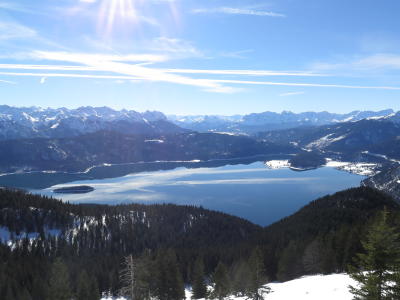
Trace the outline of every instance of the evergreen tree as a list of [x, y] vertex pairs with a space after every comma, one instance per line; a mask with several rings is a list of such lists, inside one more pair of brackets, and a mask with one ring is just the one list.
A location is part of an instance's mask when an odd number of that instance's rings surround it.
[[[94, 277], [92, 277], [90, 281], [90, 285], [89, 296], [88, 300], [99, 300], [101, 298], [100, 295], [98, 283], [96, 278]], [[143, 300], [145, 300], [144, 298]]]
[[222, 300], [229, 295], [230, 291], [230, 287], [227, 269], [223, 263], [221, 262], [220, 261], [214, 273], [213, 278], [214, 285], [214, 289], [212, 293], [212, 297], [215, 299]]
[[303, 266], [299, 260], [299, 256], [300, 250], [299, 244], [292, 240], [284, 250], [279, 255], [280, 259], [278, 264], [278, 268], [277, 275], [279, 281], [285, 281], [290, 279], [295, 278], [302, 274]]
[[81, 271], [78, 278], [77, 291], [77, 300], [94, 300], [91, 294], [92, 293], [91, 288], [91, 282], [89, 277], [86, 271], [84, 270], [82, 271]]
[[322, 267], [323, 263], [321, 258], [322, 250], [323, 249], [319, 240], [315, 239], [309, 243], [305, 249], [303, 254], [302, 261], [305, 272], [309, 274], [317, 274], [322, 272]]
[[233, 278], [232, 279], [231, 289], [233, 293], [237, 296], [245, 296], [249, 290], [251, 274], [250, 268], [247, 261], [241, 260], [233, 266], [232, 271]]
[[72, 297], [70, 286], [70, 282], [69, 275], [67, 267], [60, 258], [57, 258], [53, 264], [51, 270], [48, 293], [47, 298], [49, 300], [55, 300], [53, 299], [62, 300], [70, 300]]
[[157, 257], [155, 267], [155, 289], [154, 293], [156, 297], [160, 300], [180, 300], [185, 298], [184, 284], [177, 260], [175, 252], [172, 250], [165, 251], [160, 251]]
[[194, 268], [193, 271], [193, 276], [192, 289], [193, 293], [192, 298], [194, 299], [198, 299], [205, 298], [207, 294], [207, 287], [205, 282], [204, 267], [204, 263], [202, 258], [198, 257], [195, 262]]
[[249, 286], [248, 290], [247, 295], [250, 299], [257, 300], [263, 299], [263, 294], [270, 291], [268, 290], [270, 289], [262, 288], [262, 285], [266, 283], [267, 279], [265, 275], [265, 271], [262, 250], [257, 246], [253, 251], [251, 255], [249, 260], [250, 276]]
[[398, 269], [400, 259], [399, 234], [388, 223], [388, 213], [386, 209], [380, 213], [379, 217], [372, 225], [362, 243], [365, 252], [357, 254], [355, 260], [356, 266], [349, 266], [350, 277], [358, 282], [358, 286], [351, 286], [350, 290], [356, 300], [367, 299], [375, 300], [392, 299], [392, 295], [394, 291], [393, 286], [390, 282]]
[[9, 284], [7, 285], [6, 286], [5, 297], [4, 299], [10, 300], [8, 299], [12, 300], [16, 299], [11, 285]]

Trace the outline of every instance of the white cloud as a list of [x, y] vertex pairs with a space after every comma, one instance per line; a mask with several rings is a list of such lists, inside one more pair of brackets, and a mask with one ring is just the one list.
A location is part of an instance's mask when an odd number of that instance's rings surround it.
[[156, 82], [156, 81], [173, 83], [200, 87], [208, 91], [223, 93], [230, 93], [238, 91], [234, 88], [225, 86], [210, 79], [195, 79], [187, 77], [168, 73], [160, 69], [149, 68], [142, 65], [136, 65], [119, 62], [112, 60], [102, 59], [105, 57], [103, 56], [74, 53], [58, 52], [35, 51], [31, 54], [38, 59], [67, 62], [80, 64], [95, 68], [100, 71], [116, 73], [127, 76], [134, 77], [133, 79], [138, 79]]
[[0, 78], [0, 83], [15, 84], [16, 84], [16, 82], [5, 80], [1, 80]]
[[[223, 75], [261, 76], [288, 76], [311, 77], [325, 76], [325, 75], [309, 72], [302, 72], [300, 71], [294, 72], [263, 70], [221, 70], [199, 69], [158, 69], [167, 73], [190, 74], [200, 74]], [[34, 70], [44, 70], [67, 71], [102, 71], [94, 67], [83, 66], [51, 65], [41, 65], [19, 64], [0, 64], [0, 69], [11, 69]], [[100, 60], [125, 61], [133, 61], [133, 57], [137, 61], [141, 59], [146, 62], [143, 64], [135, 64], [142, 66], [147, 64], [146, 58], [155, 62], [159, 59], [162, 61], [163, 57], [155, 57], [143, 55], [144, 56], [130, 55], [123, 57], [104, 55], [91, 55], [91, 57], [95, 57]], [[85, 58], [88, 54], [81, 54]]]
[[24, 39], [37, 37], [37, 35], [36, 31], [30, 28], [20, 24], [10, 21], [0, 21], [0, 40], [20, 39]]
[[84, 74], [62, 73], [34, 73], [6, 72], [0, 72], [0, 75], [9, 76], [14, 76], [19, 77], [17, 76], [26, 77], [40, 77], [41, 79], [46, 78], [54, 77], [67, 78], [77, 78], [98, 79], [103, 79], [124, 80], [139, 80], [142, 78], [136, 78], [132, 76], [124, 76], [106, 75]]
[[152, 40], [151, 44], [146, 47], [150, 50], [164, 53], [168, 53], [176, 58], [202, 57], [204, 57], [204, 54], [194, 46], [191, 42], [180, 39], [174, 38], [165, 37], [161, 36], [163, 37], [158, 37]]
[[192, 10], [193, 13], [198, 14], [203, 14], [218, 13], [236, 15], [246, 15], [257, 16], [278, 17], [285, 17], [287, 16], [283, 14], [270, 11], [265, 11], [252, 9], [244, 8], [222, 7], [218, 7], [216, 8], [200, 8]]
[[311, 65], [311, 69], [318, 71], [333, 71], [347, 73], [357, 73], [363, 76], [367, 74], [366, 71], [379, 71], [400, 70], [400, 55], [397, 54], [381, 53], [371, 55], [367, 56], [358, 56], [350, 58], [338, 60], [335, 62], [318, 62]]
[[0, 1], [0, 10], [5, 10], [17, 12], [24, 13], [28, 13], [30, 14], [35, 12], [31, 9], [14, 2], [6, 2], [2, 1], [1, 3]]
[[280, 97], [284, 97], [291, 96], [301, 95], [305, 93], [306, 92], [286, 92], [288, 93], [283, 93], [279, 94]]
[[197, 74], [201, 74], [224, 75], [234, 75], [257, 76], [297, 76], [306, 77], [323, 76], [327, 76], [325, 75], [309, 72], [290, 72], [282, 71], [260, 70], [218, 70], [196, 69], [166, 69], [166, 72], [174, 73]]
[[[0, 72], [0, 75], [17, 76], [54, 77], [87, 78], [138, 81], [164, 82], [201, 87], [206, 91], [222, 93], [233, 93], [243, 90], [239, 88], [230, 85], [256, 85], [279, 86], [302, 87], [342, 88], [353, 89], [369, 89], [392, 90], [400, 90], [400, 87], [392, 86], [370, 86], [354, 85], [286, 82], [259, 81], [224, 79], [194, 78], [178, 75], [179, 73], [196, 74], [223, 75], [260, 76], [318, 76], [320, 74], [295, 72], [280, 72], [260, 70], [204, 70], [182, 69], [160, 69], [147, 67], [146, 64], [134, 64], [124, 63], [128, 59], [132, 61], [144, 60], [144, 58], [154, 58], [150, 56], [131, 55], [123, 57], [117, 57], [112, 55], [92, 54], [94, 55], [76, 53], [35, 51], [31, 56], [37, 59], [44, 60], [59, 61], [80, 64], [72, 66], [64, 65], [30, 65], [8, 64], [0, 64], [0, 69], [61, 71], [66, 72], [74, 71], [85, 72], [109, 72], [117, 75], [78, 74], [68, 73], [38, 73]], [[281, 96], [297, 95], [304, 92], [281, 93]]]
[[80, 53], [58, 52], [35, 51], [29, 55], [32, 58], [57, 61], [74, 62], [80, 63], [86, 65], [85, 61], [98, 61], [127, 62], [161, 62], [165, 61], [169, 59], [166, 55], [142, 54], [113, 55], [103, 54], [94, 54]]
[[379, 69], [383, 68], [392, 69], [400, 69], [400, 55], [390, 54], [376, 54], [371, 56], [370, 56], [360, 59], [359, 60], [354, 62], [353, 65], [362, 69]]
[[235, 58], [240, 59], [244, 59], [248, 58], [245, 54], [251, 53], [255, 51], [252, 49], [244, 49], [246, 50], [233, 51], [229, 52], [225, 52], [221, 53], [221, 56], [224, 57]]
[[47, 78], [48, 77], [42, 77], [40, 80], [40, 84], [44, 84], [46, 82]]
[[388, 90], [400, 90], [400, 87], [388, 86], [371, 86], [353, 85], [331, 84], [306, 83], [279, 82], [257, 81], [235, 80], [214, 80], [214, 82], [219, 83], [241, 84], [246, 85], [258, 85], [281, 86], [304, 87], [312, 87], [335, 88], [358, 89], [367, 89]]

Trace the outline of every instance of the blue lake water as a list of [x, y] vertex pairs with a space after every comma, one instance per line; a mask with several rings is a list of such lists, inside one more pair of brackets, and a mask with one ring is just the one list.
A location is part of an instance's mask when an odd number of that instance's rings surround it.
[[[219, 167], [186, 168], [182, 167], [171, 170], [144, 172], [126, 175], [122, 177], [74, 181], [67, 184], [59, 184], [43, 190], [35, 190], [35, 192], [56, 197], [72, 203], [91, 203], [114, 204], [135, 202], [140, 203], [170, 203], [201, 206], [210, 209], [220, 211], [241, 217], [261, 225], [267, 225], [293, 213], [314, 199], [341, 190], [351, 187], [358, 186], [364, 177], [337, 170], [330, 167], [325, 167], [313, 170], [298, 172], [287, 169], [268, 169], [261, 161], [249, 164], [228, 165]], [[52, 189], [72, 185], [90, 185], [96, 189], [92, 192], [85, 194], [53, 194]]]

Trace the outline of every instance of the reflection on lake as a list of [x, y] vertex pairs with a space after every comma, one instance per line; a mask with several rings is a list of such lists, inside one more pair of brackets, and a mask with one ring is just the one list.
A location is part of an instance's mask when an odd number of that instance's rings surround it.
[[[39, 193], [53, 196], [67, 201], [79, 203], [98, 203], [111, 204], [135, 202], [144, 203], [161, 203], [165, 202], [179, 204], [200, 205], [206, 208], [221, 211], [245, 218], [260, 225], [268, 225], [294, 212], [309, 202], [321, 196], [354, 186], [358, 186], [363, 177], [327, 167], [303, 172], [296, 172], [289, 169], [281, 169], [275, 170], [267, 169], [261, 161], [249, 164], [228, 165], [220, 167], [187, 168], [183, 167], [171, 170], [157, 171], [137, 173], [115, 178], [88, 180], [79, 180], [63, 184], [59, 184], [47, 189], [34, 191]], [[54, 194], [51, 190], [71, 185], [87, 185], [96, 189], [92, 192], [85, 194]]]

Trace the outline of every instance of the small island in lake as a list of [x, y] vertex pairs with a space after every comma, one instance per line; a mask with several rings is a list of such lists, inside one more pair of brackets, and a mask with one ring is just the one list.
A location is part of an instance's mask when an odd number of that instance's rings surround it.
[[318, 168], [324, 166], [327, 162], [323, 155], [320, 153], [312, 151], [308, 152], [309, 151], [305, 151], [297, 154], [289, 160], [290, 168], [293, 170], [300, 171], [304, 171]]
[[57, 188], [53, 190], [54, 193], [71, 194], [89, 193], [90, 192], [94, 191], [94, 188], [90, 186], [85, 185], [81, 185], [79, 186], [71, 186], [67, 187]]

